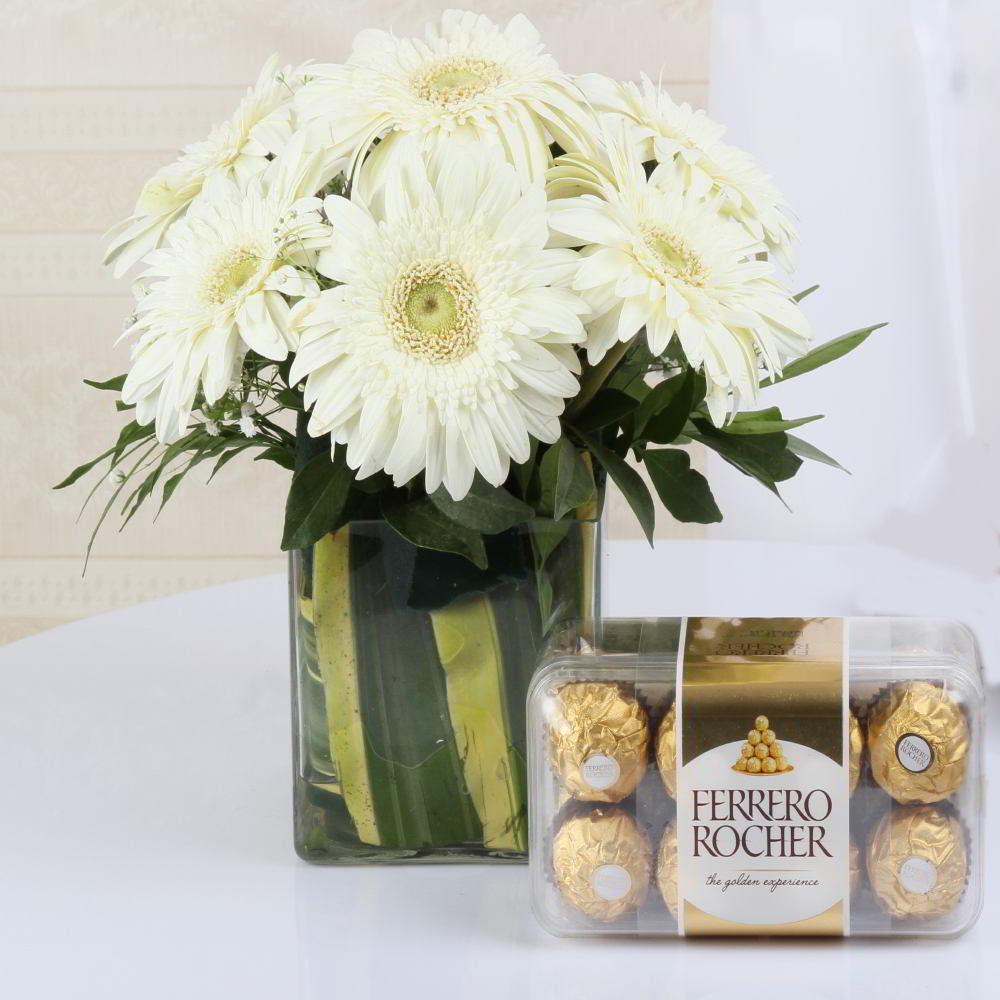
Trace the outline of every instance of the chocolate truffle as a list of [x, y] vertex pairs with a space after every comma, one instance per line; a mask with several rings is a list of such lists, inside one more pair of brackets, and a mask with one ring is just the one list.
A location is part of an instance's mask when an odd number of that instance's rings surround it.
[[934, 806], [923, 805], [892, 809], [884, 815], [872, 835], [867, 852], [867, 868], [870, 885], [881, 907], [892, 916], [898, 918], [932, 917], [948, 913], [955, 908], [964, 893], [967, 875], [967, 856], [963, 831], [955, 818]]
[[646, 836], [627, 813], [620, 809], [595, 807], [586, 813], [568, 818], [554, 836], [552, 850], [552, 869], [553, 881], [568, 905], [597, 921], [612, 922], [638, 909], [647, 894], [652, 861], [652, 852]]
[[861, 853], [857, 843], [852, 836], [849, 845], [849, 855], [848, 859], [849, 871], [849, 893], [852, 898], [860, 887], [862, 863]]
[[658, 729], [655, 750], [658, 769], [667, 792], [672, 798], [676, 798], [676, 703], [673, 703], [664, 717]]
[[849, 768], [849, 794], [853, 795], [859, 782], [862, 747], [863, 740], [860, 725], [854, 713], [849, 713], [848, 718], [849, 725], [848, 744]]
[[554, 772], [570, 795], [584, 801], [617, 802], [631, 794], [638, 785], [647, 764], [649, 733], [646, 713], [635, 697], [622, 686], [614, 683], [582, 682], [564, 684], [555, 693], [546, 709], [550, 762]]
[[678, 845], [676, 821], [671, 821], [664, 832], [657, 855], [656, 868], [656, 882], [661, 896], [672, 916], [677, 917], [678, 909]]
[[868, 719], [868, 742], [871, 770], [876, 782], [900, 803], [932, 803], [947, 797], [961, 785], [965, 778], [969, 748], [969, 728], [962, 710], [943, 688], [923, 681], [895, 685], [877, 704]]

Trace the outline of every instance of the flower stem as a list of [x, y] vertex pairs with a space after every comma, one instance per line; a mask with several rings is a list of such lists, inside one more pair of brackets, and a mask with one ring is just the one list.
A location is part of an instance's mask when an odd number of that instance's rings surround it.
[[566, 416], [570, 417], [581, 412], [603, 386], [619, 363], [624, 357], [631, 345], [631, 341], [616, 343], [607, 353], [601, 362], [589, 370], [584, 376], [581, 381], [580, 391], [566, 410]]

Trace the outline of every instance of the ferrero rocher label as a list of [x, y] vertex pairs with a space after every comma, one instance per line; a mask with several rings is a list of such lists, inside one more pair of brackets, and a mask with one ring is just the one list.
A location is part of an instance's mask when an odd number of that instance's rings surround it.
[[[842, 934], [848, 931], [851, 881], [847, 802], [860, 765], [860, 729], [854, 742], [847, 709], [844, 626], [841, 619], [690, 619], [686, 623], [675, 707], [676, 800], [676, 857], [666, 836], [658, 856], [657, 883], [683, 934]], [[664, 886], [677, 895], [673, 908]]]
[[948, 913], [957, 906], [965, 891], [968, 872], [968, 865], [964, 834], [958, 820], [936, 806], [923, 805], [889, 809], [873, 832], [867, 853], [867, 868], [871, 887], [881, 907], [892, 916], [898, 918], [934, 917]]
[[963, 712], [943, 688], [923, 681], [895, 685], [879, 701], [868, 720], [868, 740], [872, 775], [881, 787], [899, 803], [932, 803], [944, 799], [957, 789], [965, 779], [969, 746], [969, 729]]
[[554, 882], [566, 903], [592, 919], [603, 922], [614, 921], [638, 909], [645, 898], [649, 887], [652, 853], [648, 840], [631, 816], [622, 809], [594, 807], [585, 813], [572, 815], [563, 822], [552, 840], [552, 873]]
[[554, 772], [569, 794], [582, 801], [617, 802], [631, 794], [639, 783], [647, 764], [649, 733], [646, 713], [635, 697], [620, 684], [600, 682], [566, 683], [558, 688], [547, 709], [546, 721], [550, 761]]

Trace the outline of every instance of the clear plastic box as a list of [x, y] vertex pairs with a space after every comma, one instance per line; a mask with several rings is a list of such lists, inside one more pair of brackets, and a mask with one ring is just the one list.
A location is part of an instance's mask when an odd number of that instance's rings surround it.
[[551, 639], [527, 696], [531, 889], [534, 913], [545, 928], [558, 935], [955, 935], [972, 926], [983, 904], [983, 683], [974, 637], [964, 626], [950, 621], [905, 619], [709, 619], [591, 620], [564, 625]]

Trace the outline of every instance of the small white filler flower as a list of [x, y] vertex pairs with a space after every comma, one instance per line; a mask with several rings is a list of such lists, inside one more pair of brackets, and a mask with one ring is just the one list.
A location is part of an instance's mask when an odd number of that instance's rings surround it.
[[585, 303], [566, 287], [578, 258], [571, 250], [547, 249], [546, 197], [540, 184], [521, 189], [515, 168], [483, 148], [426, 160], [413, 146], [399, 155], [388, 181], [371, 203], [359, 193], [367, 185], [356, 185], [352, 198], [328, 197], [324, 206], [332, 227], [329, 248], [320, 255], [318, 271], [341, 284], [295, 306], [292, 320], [302, 333], [291, 379], [306, 377], [305, 405], [313, 408], [308, 431], [315, 436], [330, 432], [334, 443], [347, 444], [346, 459], [362, 479], [382, 469], [403, 485], [424, 470], [428, 493], [443, 485], [456, 501], [467, 495], [477, 470], [493, 486], [505, 482], [511, 461], [522, 463], [530, 454], [529, 435], [548, 443], [558, 439], [564, 400], [578, 392], [579, 361], [572, 345], [583, 341]]
[[288, 68], [279, 71], [277, 56], [272, 56], [264, 66], [255, 85], [250, 88], [231, 119], [217, 126], [207, 137], [184, 148], [179, 159], [159, 169], [142, 188], [133, 214], [109, 231], [111, 240], [104, 258], [104, 264], [113, 264], [116, 279], [151, 250], [161, 245], [168, 227], [181, 216], [209, 179], [219, 175], [232, 178], [241, 188], [268, 166], [268, 155], [280, 153], [292, 135], [292, 98], [299, 76]]
[[619, 120], [606, 122], [607, 163], [556, 165], [552, 186], [558, 193], [574, 186], [566, 170], [578, 169], [581, 189], [601, 191], [551, 201], [550, 225], [576, 245], [583, 245], [583, 259], [572, 285], [585, 296], [594, 316], [588, 323], [587, 356], [594, 365], [617, 343], [630, 341], [644, 325], [650, 352], [661, 356], [675, 335], [690, 365], [704, 370], [708, 387], [707, 403], [714, 422], [721, 425], [728, 412], [756, 398], [761, 368], [778, 373], [785, 358], [800, 356], [808, 346], [809, 329], [804, 315], [773, 275], [774, 264], [755, 258], [764, 246], [751, 240], [744, 228], [720, 212], [718, 200], [704, 201], [685, 188], [673, 162], [658, 165], [648, 179], [642, 164], [641, 145], [633, 129]]
[[325, 241], [327, 228], [320, 219], [320, 200], [310, 196], [318, 187], [318, 155], [304, 156], [299, 141], [290, 144], [265, 175], [253, 179], [244, 193], [231, 179], [214, 177], [194, 202], [186, 216], [171, 227], [165, 246], [147, 255], [142, 280], [148, 292], [136, 304], [137, 319], [124, 336], [139, 337], [121, 396], [125, 402], [137, 404], [136, 418], [142, 425], [155, 419], [157, 438], [167, 443], [184, 434], [199, 386], [209, 404], [217, 401], [230, 387], [248, 348], [273, 361], [282, 361], [297, 344], [289, 322], [289, 299], [315, 295], [320, 289], [307, 270], [316, 261], [312, 249]]
[[315, 143], [327, 147], [332, 158], [349, 157], [357, 164], [376, 138], [383, 138], [370, 154], [374, 163], [390, 161], [404, 135], [418, 137], [426, 147], [443, 138], [499, 146], [524, 181], [541, 180], [550, 159], [550, 135], [566, 149], [592, 148], [594, 119], [580, 92], [545, 50], [536, 29], [524, 15], [517, 15], [503, 28], [479, 14], [449, 9], [426, 33], [426, 38], [402, 39], [382, 30], [363, 30], [355, 39], [350, 57], [344, 65], [313, 65], [308, 68], [309, 80], [296, 95], [297, 116], [310, 129]]

